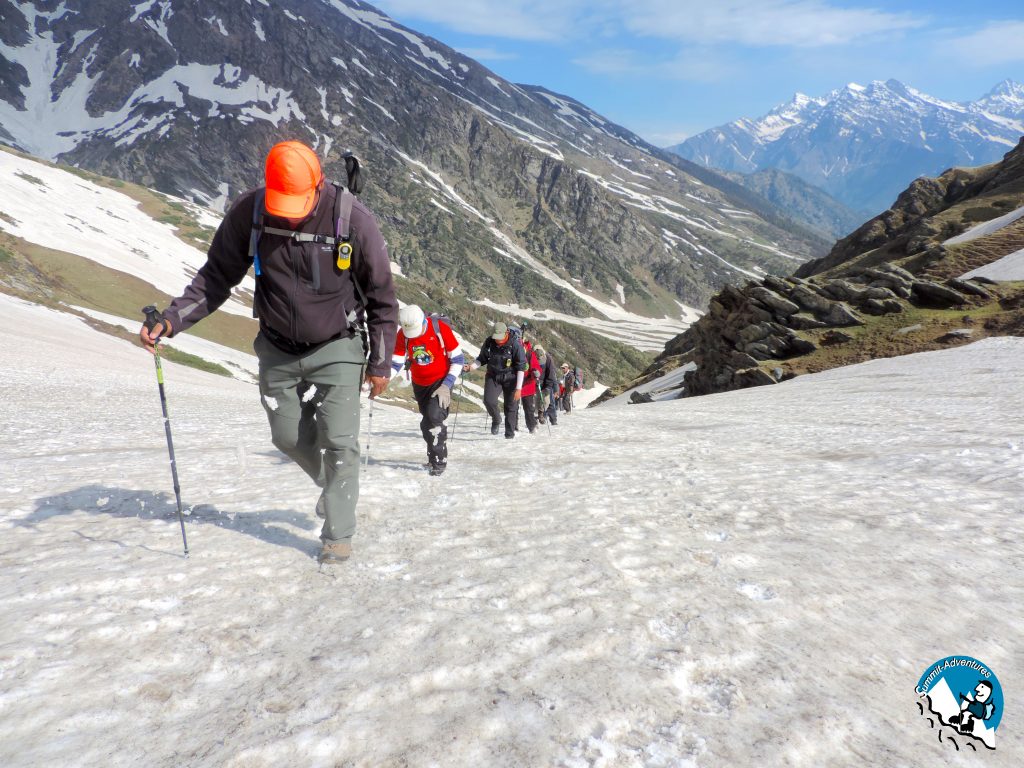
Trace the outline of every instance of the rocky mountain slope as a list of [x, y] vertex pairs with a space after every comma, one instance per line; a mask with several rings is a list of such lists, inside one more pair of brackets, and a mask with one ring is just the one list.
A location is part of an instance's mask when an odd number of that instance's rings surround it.
[[608, 393], [609, 397], [663, 377], [683, 365], [691, 365], [674, 387], [682, 397], [775, 383], [798, 375], [871, 359], [933, 349], [993, 335], [1024, 335], [1024, 138], [1001, 162], [980, 168], [956, 168], [935, 179], [918, 179], [901, 195], [893, 207], [836, 244], [829, 257], [804, 265], [795, 276], [772, 277], [738, 286], [726, 286], [710, 303], [708, 314], [669, 343], [657, 362], [630, 385]]
[[788, 221], [765, 199], [715, 174], [648, 145], [572, 99], [542, 89], [511, 84], [443, 44], [402, 27], [372, 7], [356, 0], [206, 0], [201, 4], [179, 0], [44, 1], [31, 3], [0, 0], [0, 138], [27, 151], [218, 207], [259, 180], [264, 152], [276, 139], [301, 138], [317, 146], [332, 177], [342, 174], [341, 151], [352, 148], [363, 160], [368, 183], [363, 197], [377, 213], [400, 271], [399, 296], [459, 315], [470, 328], [482, 327], [485, 317], [509, 312], [596, 329], [597, 334], [651, 350], [684, 327], [719, 286], [742, 275], [784, 274], [825, 250], [824, 240]]
[[949, 102], [927, 95], [894, 79], [863, 86], [853, 83], [817, 98], [801, 94], [758, 119], [743, 118], [692, 137], [671, 150], [693, 161], [724, 170], [745, 173], [771, 168], [787, 171], [822, 189], [852, 208], [872, 213], [886, 209], [892, 199], [918, 175], [933, 176], [954, 165], [974, 166], [996, 161], [1024, 135], [1024, 86], [1007, 79], [982, 98], [968, 103]]
[[773, 168], [766, 168], [750, 174], [722, 172], [726, 176], [759, 195], [786, 212], [791, 217], [827, 239], [834, 241], [850, 233], [862, 223], [864, 216], [833, 197], [819, 187], [815, 186], [792, 174]]

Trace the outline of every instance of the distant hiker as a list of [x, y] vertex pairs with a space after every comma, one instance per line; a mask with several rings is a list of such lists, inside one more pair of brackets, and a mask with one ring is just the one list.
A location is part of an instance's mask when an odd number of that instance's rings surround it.
[[567, 413], [571, 412], [573, 408], [573, 401], [572, 396], [575, 389], [575, 376], [573, 371], [568, 363], [563, 363], [561, 367], [562, 376], [561, 381], [561, 402], [562, 410]]
[[541, 373], [537, 357], [530, 342], [523, 340], [524, 351], [529, 362], [529, 367], [524, 378], [521, 400], [523, 407], [527, 429], [532, 434], [536, 431], [538, 419], [536, 401], [538, 396], [537, 385]]
[[[365, 379], [372, 400], [387, 387], [398, 309], [386, 246], [373, 214], [343, 185], [326, 183], [316, 153], [298, 141], [275, 144], [265, 160], [265, 186], [244, 193], [235, 201], [215, 233], [206, 262], [181, 296], [173, 300], [157, 324], [140, 329], [141, 342], [151, 351], [159, 338], [180, 334], [219, 308], [252, 266], [257, 274], [253, 313], [261, 325], [253, 346], [259, 361], [259, 387], [275, 446], [291, 458], [323, 489], [315, 511], [324, 519], [320, 562], [340, 562], [350, 557], [359, 489], [359, 388]], [[348, 184], [358, 191], [352, 173]]]
[[483, 365], [487, 366], [484, 393], [484, 403], [491, 420], [491, 434], [498, 435], [503, 420], [497, 403], [499, 395], [504, 396], [505, 436], [508, 440], [514, 438], [518, 419], [519, 402], [525, 374], [529, 366], [525, 351], [519, 339], [511, 333], [504, 322], [496, 322], [475, 361], [464, 366], [464, 371], [471, 371]]
[[540, 381], [539, 381], [542, 423], [545, 417], [550, 424], [557, 425], [557, 415], [556, 398], [559, 385], [559, 379], [558, 370], [551, 355], [546, 352], [542, 347], [538, 346], [534, 349], [541, 372]]
[[414, 393], [422, 418], [420, 424], [421, 432], [426, 443], [431, 475], [440, 475], [445, 471], [447, 464], [447, 427], [444, 422], [449, 413], [453, 388], [465, 362], [464, 356], [447, 320], [433, 315], [427, 317], [419, 306], [409, 305], [401, 309], [399, 315], [400, 328], [396, 338], [392, 367], [397, 374], [408, 363]]

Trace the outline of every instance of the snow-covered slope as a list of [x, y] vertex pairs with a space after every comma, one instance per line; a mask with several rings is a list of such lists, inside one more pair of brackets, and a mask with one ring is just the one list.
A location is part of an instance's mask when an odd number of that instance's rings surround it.
[[770, 167], [786, 171], [822, 188], [851, 207], [870, 212], [883, 211], [914, 178], [923, 175], [933, 176], [952, 166], [981, 165], [998, 160], [1024, 133], [1024, 86], [1007, 79], [976, 102], [958, 103], [938, 99], [892, 79], [863, 86], [853, 83], [816, 99], [802, 94], [758, 119], [745, 118], [705, 131], [672, 148], [682, 156], [713, 168], [749, 173]]
[[[574, 413], [552, 430], [506, 442], [484, 434], [478, 419], [460, 418], [446, 476], [426, 477], [417, 416], [384, 407], [375, 409], [372, 460], [363, 477], [356, 554], [347, 566], [317, 572], [316, 489], [273, 450], [254, 387], [168, 364], [165, 373], [193, 557], [182, 560], [152, 362], [142, 350], [88, 329], [80, 320], [0, 297], [0, 671], [0, 764], [12, 768], [42, 765], [165, 766], [703, 766], [728, 765], [861, 766], [883, 753], [888, 764], [934, 767], [960, 758], [920, 723], [912, 689], [921, 671], [939, 655], [968, 649], [995, 669], [1006, 691], [1024, 689], [1020, 611], [1024, 481], [1024, 339], [1001, 338], [942, 352], [878, 361], [764, 388], [699, 399]], [[1009, 733], [985, 765], [1017, 766], [1014, 737]]]

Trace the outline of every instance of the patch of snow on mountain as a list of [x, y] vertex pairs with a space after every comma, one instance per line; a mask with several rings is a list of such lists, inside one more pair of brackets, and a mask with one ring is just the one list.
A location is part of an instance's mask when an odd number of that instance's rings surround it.
[[1017, 281], [1024, 280], [1024, 249], [1007, 255], [993, 262], [962, 275], [963, 280], [975, 277], [984, 277], [998, 281]]
[[952, 245], [964, 243], [992, 234], [1024, 217], [1024, 206], [997, 218], [981, 223], [962, 233], [943, 242], [943, 245]]
[[[206, 260], [207, 255], [177, 239], [171, 225], [158, 222], [143, 213], [135, 200], [114, 190], [94, 184], [65, 171], [0, 151], [0, 207], [14, 223], [0, 217], [0, 228], [15, 236], [48, 248], [78, 255], [146, 281], [165, 293], [176, 297]], [[222, 308], [233, 314], [251, 317], [252, 309], [233, 297]], [[254, 291], [256, 283], [247, 275], [238, 289]]]
[[628, 313], [616, 306], [618, 317], [605, 319], [590, 317], [582, 318], [551, 310], [526, 308], [516, 304], [501, 304], [485, 298], [480, 300], [473, 300], [475, 304], [516, 317], [529, 320], [548, 321], [556, 320], [581, 327], [601, 336], [647, 352], [661, 352], [666, 342], [689, 327], [690, 322], [679, 318], [666, 317], [660, 318], [649, 318]]

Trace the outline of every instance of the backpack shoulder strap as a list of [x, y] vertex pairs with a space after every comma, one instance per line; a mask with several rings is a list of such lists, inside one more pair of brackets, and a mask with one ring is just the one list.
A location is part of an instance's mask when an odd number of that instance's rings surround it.
[[[354, 250], [349, 242], [351, 237], [350, 230], [352, 209], [355, 197], [344, 184], [332, 182], [335, 192], [334, 216], [335, 238], [335, 246], [340, 256], [342, 248], [349, 248], [349, 254], [353, 254]], [[348, 271], [361, 306], [365, 310], [367, 302], [365, 293], [353, 269]]]
[[345, 185], [335, 182], [331, 182], [336, 191], [334, 211], [335, 237], [342, 242], [350, 241], [350, 229], [352, 209], [355, 197]]
[[441, 333], [441, 322], [437, 315], [431, 314], [429, 318], [435, 335], [437, 338], [447, 358], [450, 355], [446, 345], [443, 337]]
[[256, 276], [261, 276], [261, 268], [259, 259], [258, 248], [259, 241], [263, 228], [264, 202], [265, 192], [265, 188], [260, 188], [256, 193], [254, 200], [252, 220], [252, 225], [250, 236], [248, 256], [252, 260]]

